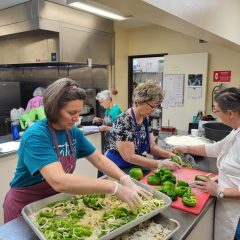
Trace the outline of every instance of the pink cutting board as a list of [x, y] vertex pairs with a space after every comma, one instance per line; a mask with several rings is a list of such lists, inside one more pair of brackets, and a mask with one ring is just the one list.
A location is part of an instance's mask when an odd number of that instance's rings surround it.
[[[179, 209], [183, 211], [197, 215], [199, 214], [205, 205], [208, 200], [210, 196], [210, 194], [209, 193], [205, 193], [201, 191], [196, 188], [192, 188], [192, 193], [194, 193], [197, 197], [197, 202], [196, 206], [192, 207], [189, 207], [185, 206], [182, 202], [182, 200], [179, 196], [176, 201], [172, 202], [171, 207]], [[206, 172], [198, 170], [185, 168], [182, 168], [172, 173], [176, 176], [177, 180], [181, 180], [185, 181], [189, 183], [193, 183], [196, 175], [205, 175], [209, 173], [207, 172]], [[151, 173], [139, 181], [153, 188], [158, 186], [151, 185], [147, 184], [147, 176], [153, 174]], [[210, 177], [216, 176], [213, 174]]]

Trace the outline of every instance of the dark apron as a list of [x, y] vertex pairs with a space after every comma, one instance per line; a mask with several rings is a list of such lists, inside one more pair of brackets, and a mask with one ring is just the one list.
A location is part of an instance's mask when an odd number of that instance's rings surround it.
[[[20, 216], [22, 209], [27, 205], [31, 203], [53, 195], [58, 193], [44, 180], [42, 182], [35, 184], [31, 186], [16, 188], [11, 188], [8, 192], [5, 198], [3, 206], [4, 208], [4, 223], [12, 220]], [[76, 161], [73, 149], [71, 138], [68, 131], [66, 131], [70, 148], [70, 156], [65, 157], [60, 155], [56, 134], [52, 127], [50, 127], [56, 150], [57, 155], [62, 165], [65, 172], [68, 173], [72, 173], [74, 170], [76, 165]]]
[[[132, 107], [131, 109], [131, 113], [134, 121], [136, 137], [137, 150], [136, 154], [140, 155], [142, 156], [144, 152], [148, 151], [150, 146], [150, 140], [148, 128], [148, 123], [147, 118], [144, 118], [143, 123], [145, 128], [146, 134], [146, 139], [143, 141], [141, 141], [140, 134], [140, 128], [142, 127], [138, 127], [138, 125], [136, 121], [136, 118]], [[134, 165], [124, 160], [121, 155], [116, 151], [110, 150], [105, 153], [105, 154], [108, 158], [112, 160], [118, 167], [124, 170], [124, 169], [128, 169], [136, 165]]]

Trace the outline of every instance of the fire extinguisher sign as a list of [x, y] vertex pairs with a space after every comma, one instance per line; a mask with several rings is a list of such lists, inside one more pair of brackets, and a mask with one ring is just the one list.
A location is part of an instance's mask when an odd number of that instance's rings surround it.
[[231, 71], [214, 71], [213, 74], [213, 82], [230, 82], [231, 80]]

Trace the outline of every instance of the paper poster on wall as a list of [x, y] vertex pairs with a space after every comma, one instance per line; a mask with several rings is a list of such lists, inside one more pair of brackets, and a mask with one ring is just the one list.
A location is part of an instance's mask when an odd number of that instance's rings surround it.
[[163, 108], [181, 106], [183, 106], [184, 92], [184, 74], [165, 74], [163, 79], [163, 83], [164, 99], [161, 105], [162, 105]]
[[188, 87], [187, 92], [187, 98], [190, 99], [198, 99], [202, 98], [202, 89], [201, 85], [200, 87], [195, 86], [197, 87], [190, 87], [192, 86]]
[[190, 99], [198, 99], [202, 98], [202, 87], [203, 83], [202, 78], [203, 80], [203, 75], [201, 74], [189, 74], [188, 77], [188, 81], [187, 98]]
[[202, 82], [203, 76], [202, 74], [189, 74], [188, 77], [188, 86], [202, 86]]

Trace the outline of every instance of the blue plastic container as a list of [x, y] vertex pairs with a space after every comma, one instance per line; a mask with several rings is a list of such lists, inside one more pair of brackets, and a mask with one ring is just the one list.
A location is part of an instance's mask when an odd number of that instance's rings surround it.
[[13, 140], [18, 140], [19, 139], [19, 135], [20, 127], [18, 122], [12, 122], [11, 127], [12, 132]]

